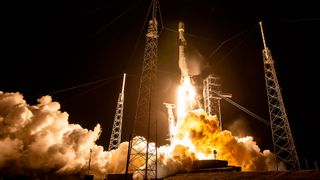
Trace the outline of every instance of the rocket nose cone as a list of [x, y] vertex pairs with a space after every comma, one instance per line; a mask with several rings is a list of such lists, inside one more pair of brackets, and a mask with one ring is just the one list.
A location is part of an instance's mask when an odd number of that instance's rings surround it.
[[178, 28], [179, 26], [179, 30], [184, 30], [184, 23], [180, 21], [179, 24]]

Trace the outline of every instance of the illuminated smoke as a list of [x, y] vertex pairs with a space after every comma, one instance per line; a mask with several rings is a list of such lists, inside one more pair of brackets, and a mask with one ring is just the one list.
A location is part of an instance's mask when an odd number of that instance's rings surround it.
[[68, 113], [60, 111], [60, 104], [52, 101], [51, 96], [45, 96], [39, 99], [37, 105], [28, 105], [20, 93], [4, 93], [0, 91], [0, 174], [13, 175], [30, 175], [31, 172], [66, 174], [87, 173], [90, 153], [90, 149], [92, 150], [91, 159], [90, 173], [95, 175], [95, 177], [102, 177], [107, 173], [125, 173], [126, 155], [128, 146], [127, 142], [122, 143], [117, 150], [108, 152], [103, 150], [103, 147], [95, 144], [100, 135], [101, 129], [99, 124], [92, 130], [88, 130], [77, 124], [69, 124], [68, 119]]
[[[228, 161], [228, 165], [233, 166], [239, 166], [244, 171], [263, 171], [276, 169], [274, 155], [268, 150], [261, 151], [252, 137], [248, 136], [242, 137], [233, 136], [231, 132], [226, 130], [222, 132], [219, 126], [219, 122], [216, 116], [209, 116], [203, 109], [193, 109], [192, 104], [195, 100], [195, 91], [189, 76], [184, 76], [178, 90], [177, 123], [168, 128], [175, 131], [169, 133], [173, 135], [173, 140], [171, 144], [159, 148], [159, 173], [160, 177], [180, 171], [191, 169], [192, 160], [218, 159]], [[218, 152], [215, 154], [212, 152], [214, 151]]]
[[247, 133], [250, 133], [250, 127], [246, 122], [244, 117], [240, 116], [238, 117], [231, 121], [233, 122], [225, 129], [227, 129], [233, 133], [235, 135], [241, 137], [243, 137], [249, 134]]
[[180, 57], [179, 60], [179, 67], [181, 71], [181, 73], [183, 76], [188, 75], [188, 70], [189, 72], [188, 67], [185, 57], [183, 56], [184, 57]]
[[203, 57], [199, 51], [198, 50], [189, 48], [187, 52], [186, 50], [186, 64], [188, 73], [187, 74], [191, 76], [195, 76], [201, 74], [202, 71], [205, 66], [205, 61]]
[[[98, 123], [93, 131], [86, 129], [77, 124], [70, 124], [68, 121], [68, 113], [60, 111], [60, 104], [57, 102], [53, 102], [50, 96], [45, 96], [39, 99], [36, 105], [28, 105], [20, 93], [0, 93], [0, 174], [13, 175], [28, 175], [32, 172], [66, 174], [84, 174], [88, 172], [88, 165], [90, 154], [90, 149], [92, 150], [91, 159], [90, 174], [94, 174], [96, 178], [104, 178], [105, 174], [121, 173], [125, 173], [127, 156], [128, 142], [121, 143], [118, 149], [110, 151], [104, 151], [103, 147], [95, 144], [101, 133], [101, 128]], [[160, 178], [176, 172], [190, 169], [193, 160], [200, 159], [214, 159], [213, 150], [217, 151], [216, 159], [227, 160], [230, 165], [239, 166], [245, 171], [254, 171], [271, 170], [275, 167], [274, 162], [273, 155], [269, 150], [261, 151], [251, 136], [241, 138], [234, 136], [228, 131], [220, 131], [218, 119], [214, 116], [209, 116], [202, 109], [188, 110], [185, 117], [176, 124], [173, 144], [162, 146], [158, 148], [158, 174]], [[132, 163], [140, 167], [144, 167], [144, 158], [134, 160]], [[138, 180], [138, 176], [135, 172], [135, 176]]]
[[[161, 163], [159, 174], [164, 176], [168, 174], [173, 173], [176, 171], [186, 170], [190, 169], [193, 160], [216, 159], [223, 160], [227, 160], [229, 166], [237, 166], [241, 167], [243, 171], [261, 171], [274, 170], [275, 166], [274, 155], [268, 150], [261, 151], [255, 141], [253, 141], [253, 137], [247, 136], [242, 138], [235, 136], [234, 137], [230, 131], [221, 131], [219, 127], [219, 122], [216, 116], [208, 116], [206, 112], [200, 109], [195, 110], [190, 110], [185, 118], [177, 125], [176, 129], [174, 142], [170, 145], [163, 146], [159, 148], [159, 160]], [[217, 151], [216, 158], [213, 154], [213, 150]]]

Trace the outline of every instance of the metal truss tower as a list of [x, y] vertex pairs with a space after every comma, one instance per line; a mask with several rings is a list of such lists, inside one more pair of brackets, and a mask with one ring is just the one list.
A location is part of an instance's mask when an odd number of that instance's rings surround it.
[[164, 104], [166, 107], [168, 111], [168, 118], [169, 134], [169, 139], [171, 145], [173, 142], [175, 129], [176, 125], [174, 116], [173, 109], [174, 108], [176, 107], [175, 104], [164, 103]]
[[[156, 11], [158, 7], [158, 0], [152, 0], [152, 16], [149, 22], [148, 29], [146, 35], [146, 42], [144, 54], [144, 58], [142, 66], [142, 71], [140, 79], [140, 83], [135, 120], [132, 134], [134, 138], [130, 143], [129, 151], [130, 154], [128, 167], [128, 171], [133, 172], [137, 172], [146, 179], [155, 178], [157, 177], [157, 155], [156, 146], [154, 143], [150, 143], [152, 140], [156, 142], [156, 119], [152, 115], [153, 110], [152, 107], [153, 92], [155, 84], [158, 54], [158, 24], [156, 18]], [[146, 136], [146, 140], [144, 137], [141, 136]]]
[[[221, 99], [221, 95], [223, 97], [230, 98], [233, 96], [230, 94], [222, 94], [221, 89], [221, 85], [219, 82], [219, 78], [211, 74], [207, 77], [207, 78], [203, 80], [203, 90], [204, 106], [204, 110], [210, 115], [216, 115], [219, 120], [220, 126], [221, 131], [222, 129], [221, 109], [220, 103]], [[218, 94], [215, 93], [220, 93]]]
[[124, 97], [124, 91], [126, 76], [126, 75], [124, 72], [123, 78], [122, 89], [118, 99], [116, 112], [115, 115], [114, 122], [110, 139], [109, 147], [108, 149], [109, 151], [115, 149], [117, 149], [119, 145], [121, 142], [121, 137], [122, 123], [123, 115]]
[[264, 69], [265, 78], [268, 101], [270, 120], [274, 150], [275, 155], [276, 159], [283, 161], [286, 165], [288, 169], [296, 170], [301, 168], [300, 167], [299, 161], [295, 146], [290, 127], [284, 104], [279, 84], [277, 79], [276, 72], [274, 66], [274, 62], [272, 58], [271, 53], [266, 44], [262, 24], [262, 22], [259, 22], [261, 31], [264, 48], [262, 52], [263, 53]]

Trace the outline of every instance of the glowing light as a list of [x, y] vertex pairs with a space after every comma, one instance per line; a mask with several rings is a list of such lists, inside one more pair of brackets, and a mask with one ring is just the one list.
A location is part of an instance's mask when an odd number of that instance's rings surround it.
[[213, 159], [212, 156], [203, 154], [204, 153], [198, 152], [196, 154], [196, 158], [200, 160], [206, 160]]
[[178, 87], [178, 102], [177, 111], [178, 120], [183, 118], [186, 117], [188, 110], [192, 110], [193, 109], [193, 105], [195, 101], [195, 97], [196, 93], [195, 88], [192, 86], [190, 77], [188, 76], [184, 76], [182, 80], [182, 84]]

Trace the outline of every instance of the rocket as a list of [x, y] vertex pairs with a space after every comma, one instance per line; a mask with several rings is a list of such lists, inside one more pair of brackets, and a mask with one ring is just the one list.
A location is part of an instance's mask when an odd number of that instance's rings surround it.
[[181, 71], [181, 75], [182, 77], [181, 81], [183, 81], [184, 77], [188, 76], [188, 70], [186, 60], [185, 53], [184, 51], [187, 44], [185, 39], [184, 36], [184, 23], [180, 21], [178, 26], [179, 38], [179, 66]]
[[179, 67], [181, 71], [181, 84], [178, 89], [179, 93], [178, 94], [178, 119], [183, 118], [188, 110], [192, 110], [193, 108], [194, 100], [196, 93], [194, 88], [192, 84], [191, 78], [188, 71], [188, 68], [185, 55], [185, 48], [187, 44], [184, 35], [184, 24], [183, 22], [179, 22], [178, 28], [179, 36]]

